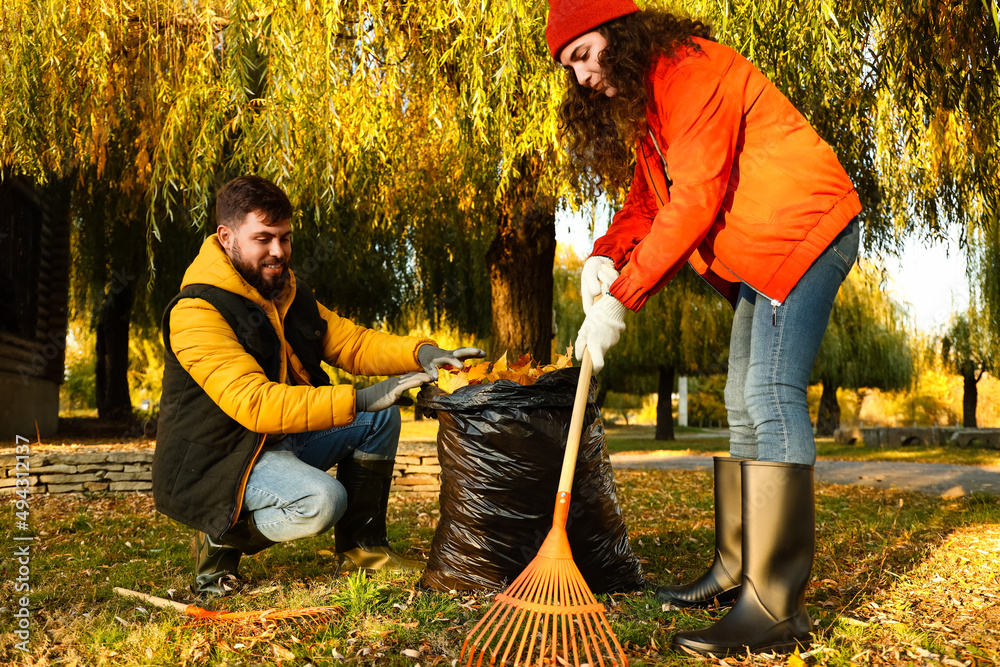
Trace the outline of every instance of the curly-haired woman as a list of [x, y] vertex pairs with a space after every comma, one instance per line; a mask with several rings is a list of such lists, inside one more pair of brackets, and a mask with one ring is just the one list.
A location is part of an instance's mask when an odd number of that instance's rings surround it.
[[715, 459], [716, 547], [714, 561], [704, 575], [689, 584], [659, 588], [658, 597], [679, 607], [734, 606], [722, 619], [706, 629], [677, 633], [672, 646], [718, 656], [754, 651], [787, 651], [808, 641], [812, 625], [803, 602], [815, 549], [813, 472], [815, 446], [806, 399], [808, 381], [836, 294], [858, 255], [860, 201], [850, 180], [831, 149], [776, 87], [737, 52], [712, 40], [707, 25], [657, 10], [639, 11], [631, 0], [606, 1], [552, 0], [545, 37], [554, 59], [565, 68], [568, 84], [560, 112], [563, 135], [582, 172], [608, 190], [629, 186], [625, 203], [585, 263], [580, 283], [586, 316], [575, 343], [579, 356], [588, 347], [597, 372], [624, 329], [625, 311], [639, 309], [687, 263], [735, 307], [725, 396], [730, 428], [730, 456]]

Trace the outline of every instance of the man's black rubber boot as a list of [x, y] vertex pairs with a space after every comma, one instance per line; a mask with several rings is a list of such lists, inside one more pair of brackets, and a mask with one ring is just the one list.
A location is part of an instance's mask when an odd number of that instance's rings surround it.
[[683, 652], [687, 650], [719, 658], [761, 652], [788, 652], [809, 644], [812, 626], [804, 601], [815, 552], [815, 528], [813, 467], [799, 464], [751, 461], [742, 461], [743, 546], [743, 572], [741, 593], [733, 608], [719, 621], [706, 629], [676, 633], [671, 642], [673, 649]]
[[731, 607], [739, 596], [742, 573], [742, 536], [741, 463], [744, 459], [728, 457], [714, 457], [715, 539], [715, 555], [711, 566], [701, 577], [686, 585], [660, 587], [657, 591], [657, 598], [676, 607], [689, 608]]
[[425, 563], [402, 557], [391, 549], [387, 536], [386, 515], [395, 460], [361, 460], [352, 457], [337, 463], [337, 478], [345, 488], [348, 502], [346, 511], [334, 528], [335, 541], [338, 560], [336, 574], [343, 574], [357, 569], [370, 570], [384, 569], [419, 572], [425, 568]]
[[196, 596], [214, 597], [227, 595], [239, 589], [243, 583], [238, 573], [238, 568], [242, 554], [238, 549], [216, 543], [206, 533], [198, 532], [195, 536], [193, 544], [195, 560], [195, 576], [193, 590]]
[[241, 588], [245, 583], [238, 573], [238, 567], [243, 554], [252, 555], [276, 543], [261, 534], [257, 528], [252, 513], [245, 513], [237, 523], [224, 534], [225, 542], [217, 542], [205, 533], [199, 531], [194, 538], [195, 566], [195, 581], [193, 589], [197, 596], [224, 596]]

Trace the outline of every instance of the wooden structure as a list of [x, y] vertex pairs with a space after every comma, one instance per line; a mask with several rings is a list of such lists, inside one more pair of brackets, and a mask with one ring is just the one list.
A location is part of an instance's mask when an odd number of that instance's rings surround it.
[[67, 197], [56, 185], [41, 191], [28, 180], [3, 173], [0, 177], [0, 435], [3, 440], [13, 440], [16, 435], [34, 438], [37, 429], [42, 436], [55, 432], [58, 424], [59, 386], [63, 382], [69, 278], [69, 226]]

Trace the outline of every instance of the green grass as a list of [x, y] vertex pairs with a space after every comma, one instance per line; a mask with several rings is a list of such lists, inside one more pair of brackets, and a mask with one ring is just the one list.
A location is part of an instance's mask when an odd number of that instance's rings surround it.
[[[345, 664], [405, 666], [451, 665], [472, 625], [484, 615], [488, 595], [420, 590], [416, 577], [384, 574], [331, 577], [330, 535], [276, 546], [244, 561], [242, 569], [254, 586], [241, 595], [215, 602], [212, 607], [233, 611], [337, 604], [343, 611], [327, 623], [184, 627], [189, 620], [176, 613], [115, 595], [113, 586], [184, 599], [191, 572], [190, 531], [154, 512], [149, 495], [75, 494], [31, 498], [30, 522], [36, 538], [31, 555], [31, 641], [28, 655], [16, 650], [5, 612], [0, 639], [0, 664], [157, 665], [322, 665]], [[818, 633], [808, 662], [827, 665], [941, 663], [945, 660], [990, 664], [1000, 660], [995, 629], [1000, 621], [996, 556], [1000, 548], [1000, 500], [990, 496], [951, 500], [891, 490], [822, 485], [817, 490], [817, 553], [807, 603]], [[616, 471], [619, 496], [634, 550], [651, 582], [658, 584], [686, 581], [700, 574], [710, 556], [713, 541], [711, 478], [707, 472], [661, 471]], [[671, 635], [678, 629], [700, 627], [712, 621], [712, 612], [664, 611], [651, 593], [605, 595], [610, 619], [632, 665], [683, 665], [692, 662], [667, 650]], [[398, 549], [416, 557], [427, 557], [438, 515], [437, 501], [405, 501], [395, 496], [390, 503], [390, 537]], [[12, 559], [5, 559], [4, 601], [14, 600]], [[14, 535], [14, 507], [8, 504], [0, 515], [3, 535]], [[755, 658], [754, 664], [785, 664], [783, 659]]]

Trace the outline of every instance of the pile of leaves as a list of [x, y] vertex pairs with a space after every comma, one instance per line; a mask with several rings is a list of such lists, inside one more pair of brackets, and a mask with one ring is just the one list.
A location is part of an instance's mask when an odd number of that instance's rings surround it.
[[482, 384], [502, 379], [510, 380], [522, 385], [531, 385], [543, 374], [572, 366], [572, 347], [567, 347], [566, 354], [556, 354], [553, 362], [545, 365], [538, 365], [529, 354], [520, 355], [514, 363], [508, 361], [506, 351], [495, 363], [484, 360], [468, 364], [460, 370], [441, 369], [436, 385], [443, 391], [449, 394], [464, 386]]

